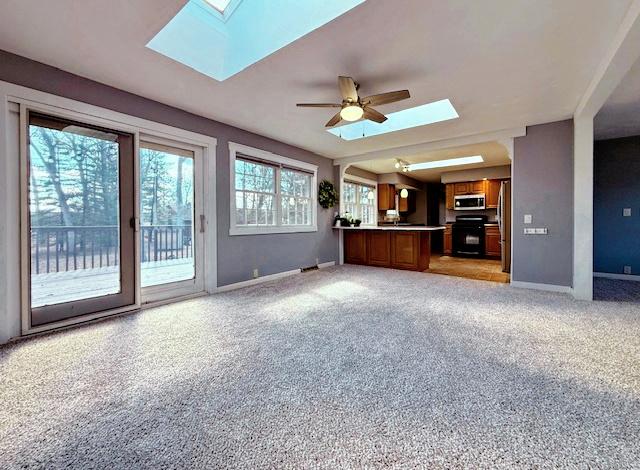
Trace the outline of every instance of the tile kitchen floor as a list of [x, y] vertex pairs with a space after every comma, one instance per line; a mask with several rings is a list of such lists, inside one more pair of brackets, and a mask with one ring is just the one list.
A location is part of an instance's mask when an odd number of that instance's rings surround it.
[[434, 254], [430, 258], [429, 268], [426, 272], [488, 281], [508, 283], [510, 279], [510, 274], [502, 272], [500, 260], [463, 258]]

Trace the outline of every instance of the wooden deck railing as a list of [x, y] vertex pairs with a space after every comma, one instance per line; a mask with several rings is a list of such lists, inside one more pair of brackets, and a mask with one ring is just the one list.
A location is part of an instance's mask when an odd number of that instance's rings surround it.
[[[119, 246], [119, 232], [117, 226], [40, 226], [31, 228], [31, 274], [55, 273], [59, 272], [115, 266], [119, 264], [120, 251]], [[193, 257], [192, 234], [192, 225], [166, 225], [142, 226], [140, 230], [141, 249], [141, 262], [160, 261]]]

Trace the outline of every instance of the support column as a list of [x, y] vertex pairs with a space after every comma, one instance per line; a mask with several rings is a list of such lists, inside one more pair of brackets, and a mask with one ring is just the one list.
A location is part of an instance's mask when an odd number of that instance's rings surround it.
[[593, 299], [593, 180], [594, 172], [593, 168], [594, 160], [593, 151], [594, 145], [593, 116], [585, 116], [574, 119], [574, 242], [573, 265], [573, 294], [576, 299], [589, 301]]

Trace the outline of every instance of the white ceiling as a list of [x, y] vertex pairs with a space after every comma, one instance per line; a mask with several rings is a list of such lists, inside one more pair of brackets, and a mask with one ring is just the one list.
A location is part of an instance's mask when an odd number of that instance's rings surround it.
[[[2, 0], [0, 7], [0, 49], [7, 50], [60, 68], [177, 107], [335, 158], [430, 141], [570, 118], [632, 0], [482, 0], [370, 0], [222, 83], [211, 79], [146, 48], [145, 44], [177, 13], [186, 0]], [[336, 76], [351, 75], [360, 82], [363, 95], [408, 88], [413, 98], [379, 108], [383, 113], [391, 112], [449, 97], [461, 116], [455, 120], [347, 143], [323, 130], [331, 110], [295, 108], [296, 101], [335, 101], [338, 97]]]
[[[481, 155], [485, 163], [463, 165], [451, 167], [413, 171], [406, 174], [414, 179], [425, 182], [440, 182], [442, 173], [460, 170], [507, 165], [511, 164], [506, 147], [497, 142], [482, 143], [432, 151], [401, 158], [408, 163], [417, 163], [455, 158], [468, 156]], [[395, 167], [395, 158], [365, 161], [352, 164], [352, 166], [378, 174], [399, 172]]]
[[596, 140], [608, 139], [640, 135], [640, 59], [633, 66], [596, 116], [594, 120], [594, 131]]

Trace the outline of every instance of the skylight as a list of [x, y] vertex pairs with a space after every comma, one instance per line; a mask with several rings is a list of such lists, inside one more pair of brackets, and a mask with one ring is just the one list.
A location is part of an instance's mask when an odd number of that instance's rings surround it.
[[223, 81], [347, 12], [366, 0], [307, 0], [301, 1], [285, 0], [189, 0], [180, 12], [146, 45], [151, 49], [215, 79]]
[[406, 166], [410, 171], [419, 170], [438, 168], [476, 163], [480, 163], [484, 162], [483, 156], [477, 155], [475, 156], [462, 157], [456, 158], [411, 164], [409, 164]]
[[376, 123], [368, 120], [364, 120], [333, 128], [327, 130], [329, 132], [345, 140], [354, 140], [421, 126], [452, 119], [460, 117], [448, 98], [439, 101], [407, 109], [386, 115], [388, 119], [382, 123]]
[[204, 0], [220, 12], [223, 13], [229, 4], [231, 0]]

